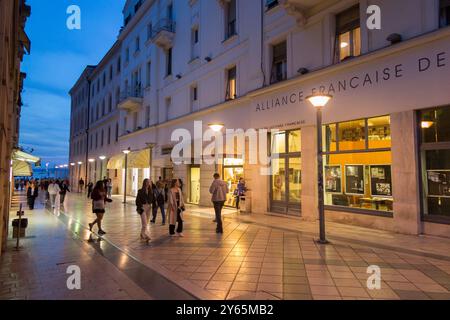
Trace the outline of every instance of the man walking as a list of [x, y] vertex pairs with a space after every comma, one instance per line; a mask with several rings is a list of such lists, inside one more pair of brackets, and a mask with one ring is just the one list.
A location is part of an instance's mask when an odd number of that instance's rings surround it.
[[221, 180], [219, 174], [215, 172], [214, 176], [214, 180], [210, 186], [209, 191], [212, 196], [212, 201], [214, 205], [216, 220], [217, 224], [216, 233], [223, 233], [222, 219], [221, 215], [224, 204], [226, 200], [226, 196], [228, 192], [228, 187], [225, 181]]
[[59, 192], [61, 191], [58, 183], [52, 180], [50, 184], [49, 183], [48, 192], [50, 197], [51, 207], [54, 208], [55, 208], [56, 197]]

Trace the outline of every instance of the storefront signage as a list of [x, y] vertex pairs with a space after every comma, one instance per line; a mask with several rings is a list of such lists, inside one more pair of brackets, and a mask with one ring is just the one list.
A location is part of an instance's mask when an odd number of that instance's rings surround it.
[[[382, 67], [370, 72], [363, 72], [356, 74], [324, 84], [314, 87], [309, 90], [297, 90], [272, 97], [263, 101], [256, 102], [255, 108], [254, 112], [273, 111], [279, 110], [282, 108], [305, 102], [305, 96], [317, 94], [329, 94], [335, 96], [348, 91], [371, 87], [397, 79], [408, 77], [415, 77], [423, 73], [429, 72], [436, 69], [440, 69], [449, 66], [447, 51], [443, 51], [429, 56], [422, 56], [416, 59], [413, 67], [405, 63], [399, 63]], [[409, 72], [411, 69], [414, 73]]]

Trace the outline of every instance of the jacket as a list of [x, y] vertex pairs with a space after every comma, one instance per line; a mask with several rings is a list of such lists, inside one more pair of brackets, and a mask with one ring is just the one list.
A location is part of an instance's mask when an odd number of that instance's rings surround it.
[[30, 186], [27, 191], [27, 198], [37, 198], [38, 196], [38, 188], [39, 187], [35, 186], [33, 191], [31, 186]]
[[146, 193], [146, 190], [144, 189], [140, 189], [138, 192], [135, 203], [136, 203], [137, 209], [138, 211], [143, 208], [144, 205], [150, 205], [154, 204], [155, 200], [154, 194], [152, 189], [148, 189]]
[[176, 196], [174, 192], [173, 192], [171, 188], [168, 192], [168, 220], [170, 225], [175, 225], [177, 220], [177, 212], [179, 208], [184, 208], [185, 204], [184, 203], [183, 195], [181, 189], [178, 189], [178, 190], [180, 197], [180, 206], [177, 205]]
[[58, 184], [57, 183], [53, 183], [49, 185], [48, 189], [48, 193], [51, 195], [55, 195], [59, 193], [60, 192], [60, 188]]
[[226, 182], [222, 180], [218, 179], [217, 179], [215, 180], [214, 180], [209, 189], [209, 191], [212, 196], [212, 202], [219, 202], [226, 201], [226, 196], [229, 191], [228, 190], [228, 186]]

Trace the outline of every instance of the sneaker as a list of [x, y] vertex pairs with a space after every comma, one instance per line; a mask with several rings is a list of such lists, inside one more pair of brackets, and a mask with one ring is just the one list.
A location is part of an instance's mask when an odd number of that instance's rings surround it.
[[98, 233], [100, 235], [104, 235], [107, 233], [105, 231], [101, 230], [99, 230]]

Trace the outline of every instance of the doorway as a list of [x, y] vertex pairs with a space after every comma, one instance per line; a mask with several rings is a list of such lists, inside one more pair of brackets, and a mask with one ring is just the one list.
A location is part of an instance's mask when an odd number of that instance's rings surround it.
[[189, 202], [193, 204], [199, 204], [200, 202], [200, 166], [192, 166], [190, 169], [190, 189]]

